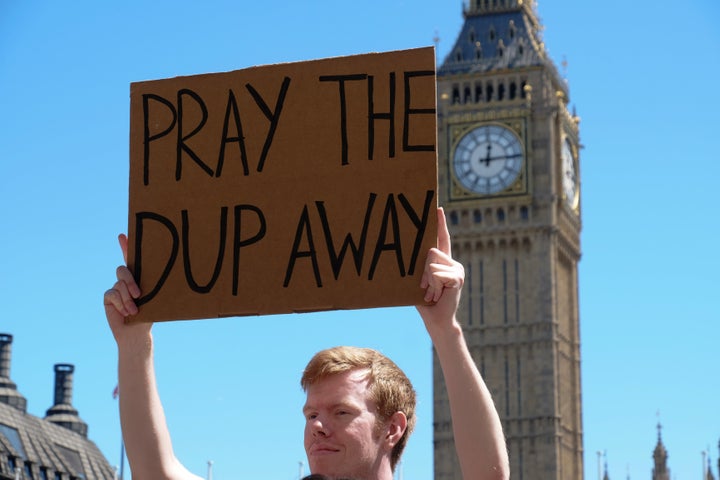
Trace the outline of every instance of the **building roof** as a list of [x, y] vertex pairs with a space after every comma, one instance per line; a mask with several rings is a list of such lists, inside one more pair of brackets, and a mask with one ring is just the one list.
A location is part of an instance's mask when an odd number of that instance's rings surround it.
[[534, 0], [471, 0], [463, 7], [464, 23], [454, 45], [445, 58], [437, 73], [438, 77], [460, 76], [497, 71], [517, 70], [524, 68], [543, 67], [555, 77], [556, 87], [564, 92], [567, 99], [569, 91], [546, 50], [540, 34], [542, 27], [538, 19]]
[[531, 20], [521, 9], [512, 11], [503, 11], [495, 13], [475, 14], [466, 14], [463, 26], [453, 47], [448, 53], [437, 75], [468, 73], [478, 73], [492, 70], [545, 65], [544, 53], [537, 37]]
[[67, 480], [109, 480], [115, 478], [115, 471], [94, 443], [87, 438], [87, 425], [78, 415], [77, 410], [72, 407], [72, 376], [75, 366], [67, 364], [55, 364], [55, 404], [48, 410], [45, 419], [26, 413], [26, 400], [16, 389], [15, 385], [10, 379], [10, 368], [12, 335], [0, 334], [0, 480], [14, 479]]

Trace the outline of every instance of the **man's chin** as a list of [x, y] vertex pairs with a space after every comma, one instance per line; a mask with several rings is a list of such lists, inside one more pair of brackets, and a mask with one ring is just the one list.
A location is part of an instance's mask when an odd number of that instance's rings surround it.
[[341, 468], [334, 467], [325, 463], [323, 466], [322, 462], [317, 462], [314, 464], [310, 464], [310, 468], [313, 475], [310, 480], [362, 480], [354, 476], [348, 474], [348, 472], [343, 472]]

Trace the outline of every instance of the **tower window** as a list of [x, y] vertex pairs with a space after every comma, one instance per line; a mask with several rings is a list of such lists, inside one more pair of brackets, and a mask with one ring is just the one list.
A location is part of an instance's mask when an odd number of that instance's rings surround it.
[[496, 37], [496, 33], [494, 27], [491, 27], [489, 33], [489, 37], [490, 41], [494, 41]]
[[472, 100], [471, 89], [469, 85], [466, 85], [464, 88], [464, 94], [463, 103], [468, 103]]
[[493, 93], [494, 93], [492, 84], [488, 83], [486, 86], [485, 92], [486, 96], [486, 101], [489, 102], [493, 99]]
[[520, 216], [521, 220], [526, 221], [529, 219], [529, 210], [527, 206], [522, 206], [520, 209]]
[[510, 83], [509, 90], [509, 99], [512, 100], [516, 98], [517, 94], [517, 86], [515, 82], [514, 81]]
[[459, 104], [460, 102], [460, 93], [458, 85], [454, 85], [453, 88], [452, 100], [452, 104]]
[[474, 29], [469, 32], [469, 41], [472, 45], [473, 44], [476, 42], [476, 37]]
[[498, 87], [498, 100], [502, 100], [504, 99], [505, 91], [505, 86], [502, 82]]
[[457, 62], [461, 62], [463, 60], [462, 55], [462, 53], [459, 49], [457, 52], [456, 50], [455, 58]]
[[450, 221], [452, 225], [457, 225], [459, 222], [459, 218], [457, 212], [453, 211], [450, 214]]
[[473, 213], [473, 218], [475, 223], [481, 223], [482, 221], [482, 214], [480, 210], [479, 209], [475, 209]]
[[479, 83], [475, 85], [475, 103], [478, 103], [482, 101], [482, 85]]

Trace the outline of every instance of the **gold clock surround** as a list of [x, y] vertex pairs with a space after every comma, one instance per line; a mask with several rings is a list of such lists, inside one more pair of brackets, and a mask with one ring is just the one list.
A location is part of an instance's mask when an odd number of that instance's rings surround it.
[[[527, 121], [523, 118], [504, 121], [491, 121], [467, 122], [448, 125], [448, 133], [449, 157], [446, 163], [449, 189], [448, 198], [451, 201], [476, 200], [484, 198], [498, 198], [525, 195], [529, 193], [528, 171], [529, 157], [529, 149], [526, 143], [525, 126]], [[519, 174], [511, 185], [497, 192], [486, 194], [474, 192], [464, 187], [456, 175], [453, 161], [457, 146], [467, 134], [478, 128], [489, 126], [497, 126], [510, 131], [519, 140], [522, 150], [523, 157]]]

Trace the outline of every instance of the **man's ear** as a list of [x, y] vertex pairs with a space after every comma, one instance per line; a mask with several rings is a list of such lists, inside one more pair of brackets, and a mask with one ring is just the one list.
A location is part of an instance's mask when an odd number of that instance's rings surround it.
[[397, 444], [403, 436], [407, 428], [407, 416], [402, 412], [395, 412], [390, 418], [387, 423], [386, 435], [385, 440], [391, 448]]

